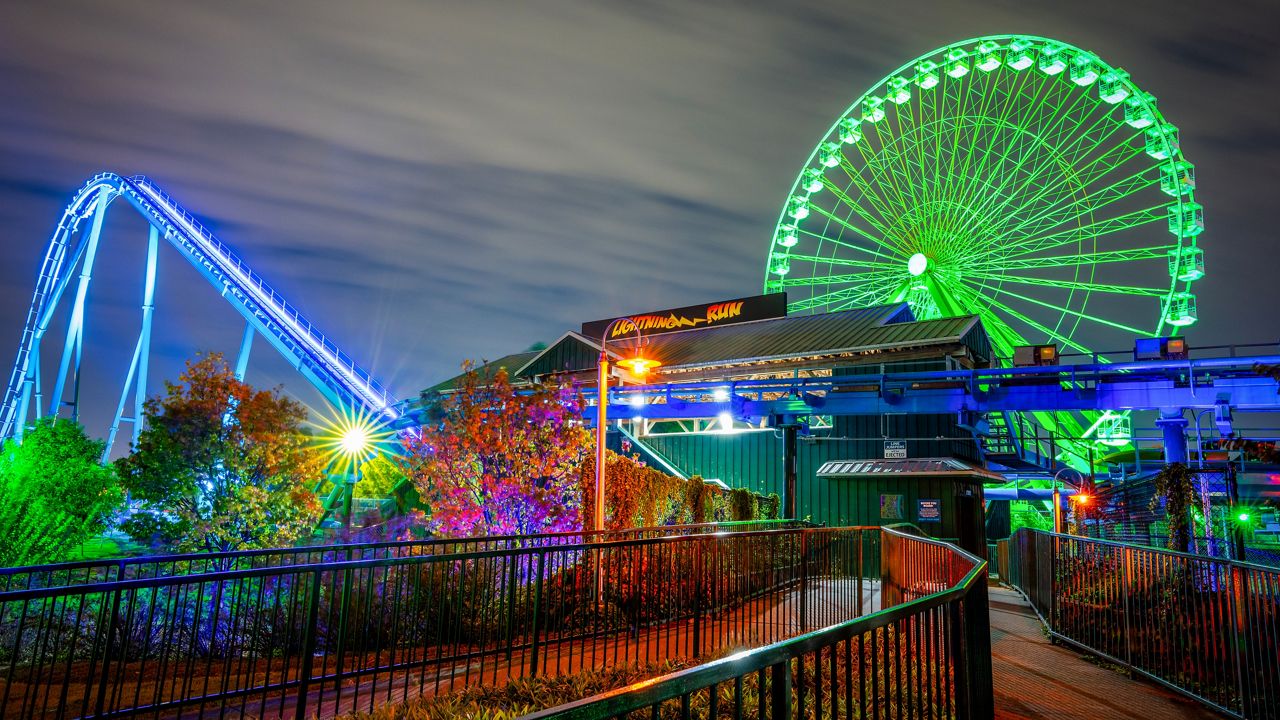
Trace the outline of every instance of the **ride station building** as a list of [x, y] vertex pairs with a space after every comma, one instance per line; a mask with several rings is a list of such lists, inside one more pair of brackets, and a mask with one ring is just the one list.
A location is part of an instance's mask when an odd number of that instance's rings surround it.
[[[934, 536], [954, 538], [970, 551], [985, 552], [983, 484], [1003, 481], [1001, 477], [984, 469], [982, 446], [956, 414], [826, 415], [820, 399], [806, 398], [813, 406], [785, 415], [759, 416], [739, 411], [707, 417], [666, 416], [655, 406], [641, 417], [610, 418], [609, 446], [620, 451], [624, 440], [649, 463], [681, 477], [693, 476], [782, 498], [787, 515], [832, 525], [917, 524]], [[621, 385], [705, 386], [720, 397], [735, 397], [754, 381], [856, 376], [990, 367], [993, 349], [976, 314], [918, 321], [906, 302], [817, 314], [788, 316], [785, 292], [713, 303], [588, 322], [540, 350], [513, 354], [484, 364], [490, 370], [505, 368], [514, 383], [534, 383], [551, 379], [579, 384], [593, 403], [602, 338], [612, 365], [641, 348], [644, 356], [660, 364], [642, 378], [615, 366], [612, 380]], [[425, 390], [424, 397], [453, 390], [457, 377]]]

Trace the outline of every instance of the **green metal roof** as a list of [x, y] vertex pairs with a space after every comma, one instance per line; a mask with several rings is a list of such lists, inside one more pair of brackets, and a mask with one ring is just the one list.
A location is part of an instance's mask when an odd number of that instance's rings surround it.
[[[663, 363], [659, 373], [681, 368], [686, 370], [794, 358], [818, 357], [877, 350], [895, 351], [951, 344], [963, 344], [982, 360], [990, 360], [990, 343], [977, 315], [916, 321], [906, 302], [828, 313], [784, 317], [715, 327], [697, 328], [646, 336], [644, 354]], [[596, 342], [571, 331], [543, 351], [514, 354], [485, 365], [491, 368], [505, 366], [511, 374], [524, 378], [553, 373], [593, 370], [599, 353]], [[453, 378], [430, 389], [437, 391], [450, 391], [459, 378]], [[610, 344], [609, 350], [627, 352], [632, 342]]]
[[[708, 367], [734, 362], [805, 357], [883, 349], [901, 349], [961, 342], [977, 329], [985, 344], [985, 333], [975, 315], [921, 321], [915, 321], [904, 303], [863, 308], [839, 312], [779, 318], [718, 327], [686, 330], [647, 337], [645, 354], [663, 362], [664, 369]], [[979, 355], [990, 355], [975, 347]]]

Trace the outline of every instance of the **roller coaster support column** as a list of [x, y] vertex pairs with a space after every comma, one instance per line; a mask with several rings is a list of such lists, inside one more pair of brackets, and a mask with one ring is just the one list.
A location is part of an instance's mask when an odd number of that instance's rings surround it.
[[103, 220], [111, 193], [105, 189], [98, 193], [93, 221], [88, 231], [77, 291], [69, 322], [68, 329], [50, 408], [50, 415], [56, 417], [62, 404], [62, 399], [66, 376], [73, 351], [75, 356], [74, 379], [73, 383], [72, 420], [78, 420], [78, 400], [83, 342], [83, 328], [84, 308], [88, 287], [90, 282]]
[[37, 420], [41, 414], [39, 408], [42, 401], [39, 388], [40, 381], [39, 374], [39, 343], [33, 345], [29, 358], [20, 403], [16, 414], [13, 435], [17, 442], [21, 443], [26, 423], [26, 414], [31, 403], [33, 387], [35, 392], [35, 404]]
[[1183, 415], [1182, 409], [1162, 410], [1160, 418], [1155, 423], [1162, 428], [1166, 463], [1186, 463], [1188, 459], [1187, 442], [1185, 431], [1188, 425], [1188, 421]]
[[235, 369], [235, 376], [237, 380], [242, 381], [244, 379], [255, 333], [255, 330], [252, 322], [246, 322], [246, 325]]
[[[155, 226], [150, 226], [140, 332], [114, 417], [108, 433], [102, 459], [104, 464], [109, 457], [121, 422], [127, 420], [133, 424], [132, 445], [136, 445], [142, 428], [143, 408], [146, 396], [151, 329], [154, 306], [154, 293], [158, 247], [158, 231]], [[130, 419], [123, 416], [131, 384], [135, 384], [133, 414]]]

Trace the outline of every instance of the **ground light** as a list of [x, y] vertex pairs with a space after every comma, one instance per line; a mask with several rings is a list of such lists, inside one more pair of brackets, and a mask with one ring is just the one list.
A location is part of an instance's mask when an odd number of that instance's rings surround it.
[[341, 448], [344, 453], [352, 456], [361, 455], [367, 452], [370, 448], [369, 432], [366, 428], [358, 426], [353, 426], [345, 431], [340, 440]]
[[329, 460], [325, 479], [314, 489], [318, 494], [327, 480], [335, 486], [323, 500], [324, 517], [341, 509], [343, 527], [349, 529], [354, 484], [359, 481], [363, 465], [383, 453], [393, 436], [393, 431], [380, 423], [372, 413], [360, 409], [341, 408], [335, 417], [328, 418], [320, 423], [316, 445], [327, 454]]

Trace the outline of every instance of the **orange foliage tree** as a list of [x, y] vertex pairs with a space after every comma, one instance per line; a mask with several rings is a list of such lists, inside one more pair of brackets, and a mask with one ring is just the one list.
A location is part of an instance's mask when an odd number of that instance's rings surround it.
[[121, 483], [131, 494], [135, 511], [123, 526], [136, 540], [153, 541], [185, 551], [223, 551], [287, 545], [311, 533], [320, 514], [320, 503], [310, 489], [321, 479], [326, 459], [300, 431], [307, 414], [305, 407], [273, 390], [258, 390], [237, 379], [221, 354], [210, 354], [188, 364], [178, 383], [166, 382], [166, 394], [148, 399], [145, 406], [146, 427], [132, 453], [116, 462]]
[[549, 385], [515, 388], [505, 370], [481, 373], [468, 365], [456, 391], [429, 402], [428, 421], [416, 436], [406, 440], [402, 468], [431, 510], [430, 528], [438, 534], [454, 537], [569, 531], [581, 528], [577, 469], [594, 448], [591, 434], [582, 426], [582, 402], [567, 386]]

